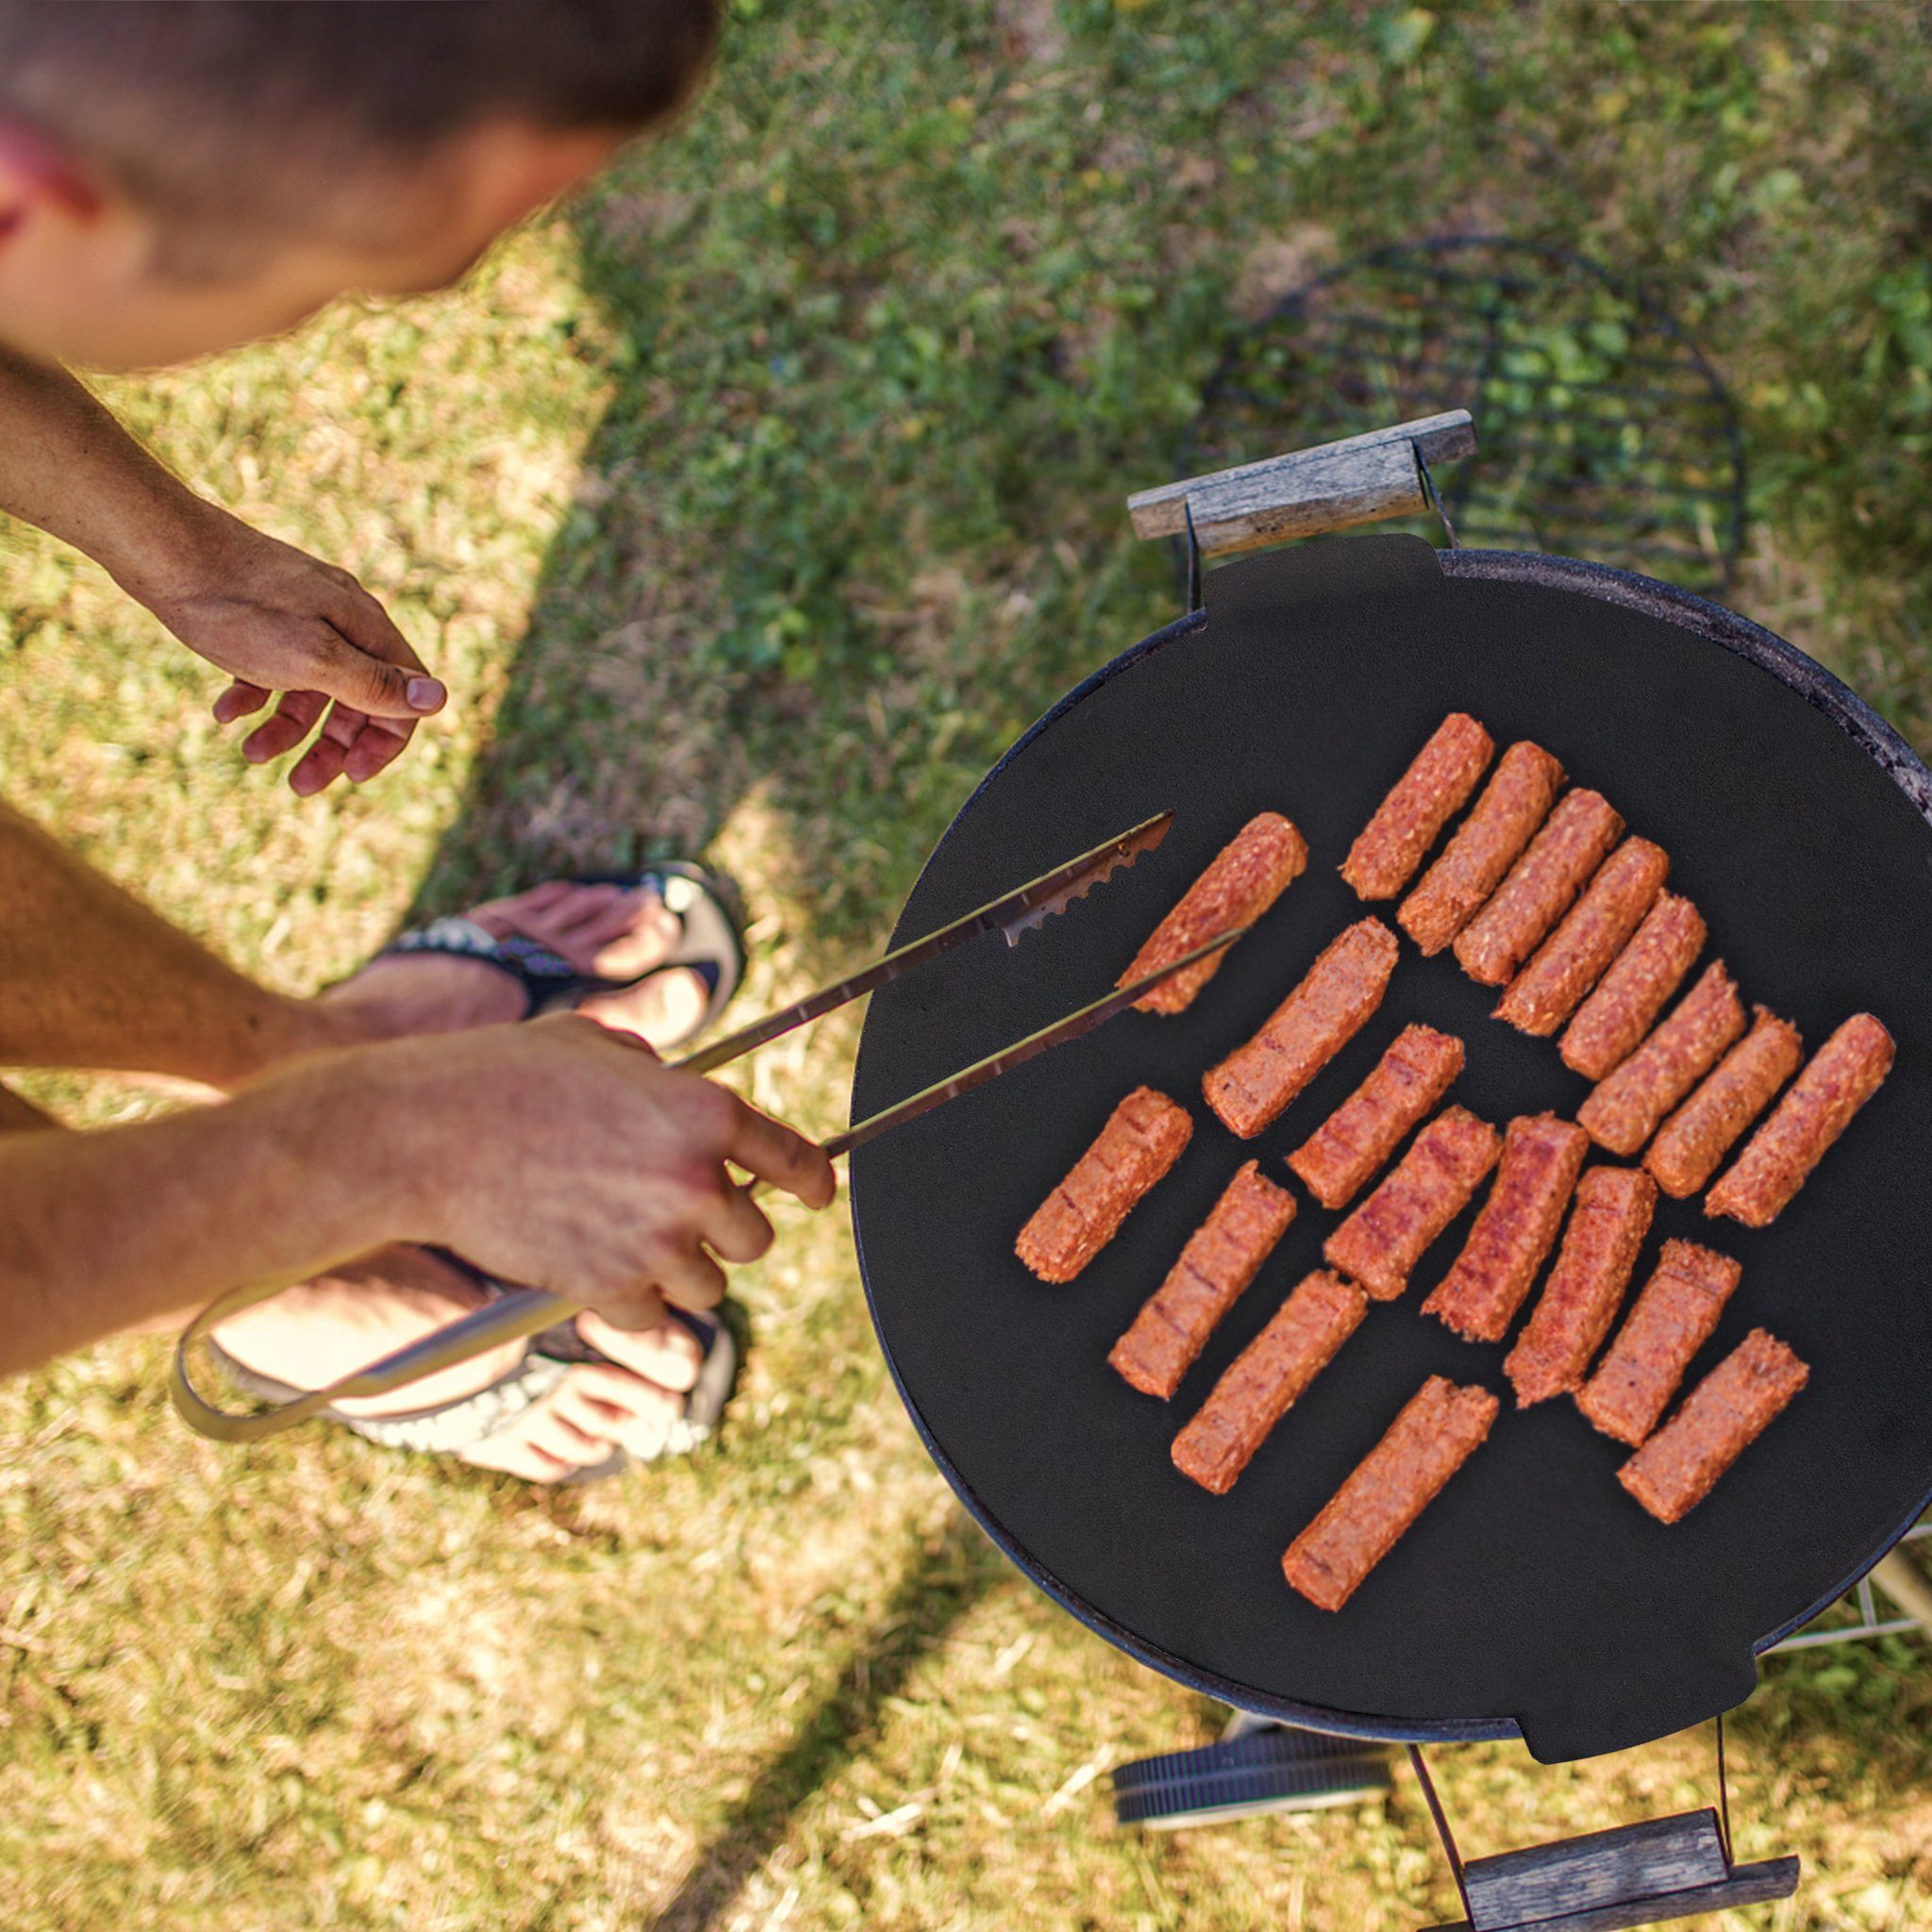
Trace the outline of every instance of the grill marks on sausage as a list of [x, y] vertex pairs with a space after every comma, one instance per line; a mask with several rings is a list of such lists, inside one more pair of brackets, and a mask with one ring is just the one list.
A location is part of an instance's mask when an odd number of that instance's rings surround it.
[[1557, 1238], [1590, 1141], [1576, 1124], [1547, 1113], [1513, 1119], [1507, 1126], [1494, 1182], [1459, 1257], [1422, 1307], [1467, 1341], [1500, 1341], [1527, 1295]]
[[[1123, 988], [1156, 972], [1224, 932], [1250, 925], [1265, 912], [1307, 866], [1307, 843], [1297, 826], [1278, 813], [1265, 811], [1254, 816], [1214, 858], [1156, 928], [1114, 984]], [[1228, 949], [1224, 948], [1155, 986], [1134, 1005], [1138, 1010], [1173, 1015], [1185, 1010], [1220, 968]]]
[[1170, 1399], [1221, 1319], [1250, 1282], [1295, 1215], [1294, 1196], [1259, 1175], [1257, 1161], [1250, 1160], [1239, 1169], [1205, 1222], [1189, 1240], [1178, 1260], [1109, 1354], [1109, 1362], [1136, 1390]]
[[1058, 1284], [1073, 1281], [1119, 1230], [1131, 1209], [1172, 1167], [1191, 1140], [1193, 1123], [1186, 1111], [1168, 1097], [1145, 1086], [1135, 1089], [1117, 1106], [1092, 1143], [1021, 1231], [1014, 1249], [1020, 1259], [1040, 1280]]
[[1630, 1057], [1594, 1089], [1576, 1117], [1596, 1142], [1614, 1154], [1631, 1158], [1642, 1148], [1659, 1124], [1744, 1031], [1744, 1013], [1734, 984], [1722, 960], [1714, 962], [1668, 1017]]
[[1612, 1325], [1653, 1217], [1657, 1190], [1652, 1177], [1641, 1170], [1597, 1166], [1587, 1171], [1579, 1180], [1560, 1252], [1529, 1320], [1503, 1365], [1522, 1407], [1580, 1389], [1590, 1363]]
[[1562, 916], [1614, 845], [1623, 829], [1623, 819], [1599, 793], [1578, 789], [1564, 796], [1494, 894], [1455, 940], [1455, 954], [1466, 974], [1480, 983], [1500, 987], [1512, 977]]
[[1204, 1405], [1171, 1445], [1174, 1467], [1214, 1495], [1225, 1494], [1287, 1410], [1306, 1391], [1362, 1320], [1368, 1305], [1361, 1290], [1330, 1272], [1318, 1270], [1307, 1276], [1221, 1377]]
[[1656, 843], [1639, 837], [1625, 840], [1594, 874], [1580, 898], [1506, 990], [1493, 1016], [1535, 1037], [1551, 1035], [1568, 1019], [1629, 941], [1661, 891], [1669, 867], [1668, 857]]
[[1809, 1367], [1786, 1344], [1761, 1327], [1756, 1328], [1699, 1383], [1674, 1416], [1618, 1470], [1619, 1482], [1652, 1515], [1665, 1524], [1677, 1523], [1707, 1495], [1742, 1452], [1808, 1381]]
[[1508, 747], [1475, 805], [1444, 851], [1401, 905], [1396, 918], [1427, 958], [1448, 947], [1498, 886], [1546, 818], [1565, 775], [1559, 762], [1541, 747], [1525, 740]]
[[1453, 712], [1443, 721], [1357, 837], [1340, 870], [1342, 877], [1364, 901], [1392, 898], [1403, 890], [1447, 821], [1467, 801], [1493, 755], [1493, 741], [1482, 724], [1468, 713]]
[[1577, 1407], [1600, 1432], [1635, 1446], [1643, 1442], [1668, 1405], [1692, 1357], [1714, 1330], [1724, 1307], [1740, 1280], [1741, 1269], [1736, 1260], [1692, 1242], [1674, 1239], [1665, 1242], [1658, 1264], [1601, 1364], [1576, 1397]]
[[1360, 1284], [1372, 1298], [1390, 1301], [1403, 1294], [1409, 1274], [1426, 1248], [1455, 1218], [1499, 1158], [1502, 1142], [1494, 1128], [1462, 1107], [1448, 1108], [1420, 1132], [1397, 1166], [1361, 1205], [1327, 1237], [1323, 1252], [1330, 1266]]
[[1348, 927], [1323, 952], [1301, 981], [1251, 1039], [1207, 1073], [1202, 1089], [1210, 1107], [1230, 1131], [1246, 1140], [1266, 1128], [1368, 1020], [1381, 1003], [1397, 959], [1398, 941], [1381, 921], [1369, 917]]
[[1819, 1050], [1733, 1166], [1709, 1192], [1704, 1211], [1709, 1216], [1726, 1216], [1755, 1228], [1768, 1225], [1789, 1203], [1826, 1152], [1890, 1073], [1896, 1047], [1887, 1028], [1873, 1014], [1859, 1013], [1845, 1021]]
[[1283, 1557], [1283, 1572], [1290, 1586], [1317, 1607], [1338, 1611], [1488, 1435], [1500, 1405], [1496, 1397], [1482, 1386], [1458, 1386], [1433, 1374], [1397, 1415], [1388, 1430], [1314, 1519], [1296, 1537]]
[[1661, 892], [1635, 934], [1572, 1020], [1563, 1036], [1559, 1052], [1567, 1067], [1591, 1080], [1602, 1080], [1638, 1046], [1703, 949], [1707, 934], [1705, 921], [1689, 898]]
[[1707, 1183], [1726, 1153], [1796, 1070], [1804, 1055], [1798, 1029], [1759, 1005], [1752, 1029], [1665, 1123], [1645, 1156], [1644, 1164], [1665, 1192], [1675, 1198], [1689, 1198]]
[[1388, 1159], [1404, 1138], [1441, 1098], [1464, 1066], [1464, 1046], [1457, 1038], [1414, 1024], [1398, 1035], [1369, 1076], [1287, 1161], [1324, 1208], [1341, 1208]]

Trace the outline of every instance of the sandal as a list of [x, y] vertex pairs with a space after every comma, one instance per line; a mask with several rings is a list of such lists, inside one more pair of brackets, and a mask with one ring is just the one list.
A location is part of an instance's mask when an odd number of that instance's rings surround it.
[[630, 980], [611, 980], [578, 970], [541, 942], [517, 934], [500, 940], [466, 915], [446, 916], [398, 935], [376, 958], [428, 953], [480, 959], [504, 971], [518, 982], [526, 1002], [523, 1018], [574, 1008], [589, 995], [627, 990], [669, 970], [693, 971], [707, 987], [707, 1005], [695, 1025], [662, 1046], [668, 1054], [688, 1043], [713, 1025], [742, 980], [746, 960], [735, 888], [726, 877], [691, 862], [658, 861], [634, 874], [595, 874], [571, 879], [573, 885], [613, 885], [630, 891], [652, 888], [681, 925], [680, 940], [667, 958]]
[[[527, 1339], [522, 1358], [498, 1380], [465, 1397], [437, 1407], [378, 1417], [347, 1414], [330, 1406], [320, 1414], [383, 1446], [468, 1458], [467, 1453], [501, 1431], [558, 1386], [573, 1366], [590, 1363], [618, 1365], [580, 1335], [573, 1318]], [[553, 1486], [580, 1484], [615, 1475], [636, 1461], [649, 1462], [690, 1454], [712, 1436], [734, 1390], [739, 1364], [738, 1345], [727, 1324], [667, 1304], [667, 1313], [691, 1334], [703, 1351], [699, 1372], [656, 1456], [639, 1458], [619, 1448], [601, 1462], [577, 1469]], [[285, 1402], [306, 1392], [245, 1367], [210, 1338], [207, 1344], [217, 1364], [244, 1391], [264, 1400]], [[509, 1290], [445, 1250], [430, 1250], [474, 1280], [493, 1302]]]

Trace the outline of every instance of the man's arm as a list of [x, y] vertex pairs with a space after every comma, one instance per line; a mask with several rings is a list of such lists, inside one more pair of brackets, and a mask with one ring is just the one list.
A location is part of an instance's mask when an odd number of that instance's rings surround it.
[[345, 772], [354, 780], [375, 775], [401, 751], [417, 718], [441, 708], [446, 695], [376, 602], [347, 574], [260, 534], [192, 491], [137, 442], [72, 375], [0, 347], [0, 509], [68, 541], [102, 564], [127, 593], [152, 610], [180, 641], [235, 679], [217, 703], [216, 715], [225, 724], [261, 708], [271, 691], [285, 692], [274, 715], [246, 740], [244, 754], [258, 763], [293, 748], [321, 722], [322, 733], [290, 778], [298, 792], [312, 793]]
[[626, 1328], [648, 1328], [662, 1319], [662, 1296], [694, 1308], [713, 1306], [724, 1291], [722, 1262], [756, 1260], [772, 1240], [771, 1224], [731, 1177], [726, 1161], [821, 1208], [835, 1192], [829, 1161], [808, 1141], [714, 1084], [675, 1071], [589, 1021], [565, 1017], [328, 1054], [299, 1062], [223, 1105], [104, 1132], [0, 1135], [0, 1374], [15, 1373], [108, 1334], [242, 1286], [295, 1282], [395, 1240], [446, 1245], [499, 1276], [564, 1293]]

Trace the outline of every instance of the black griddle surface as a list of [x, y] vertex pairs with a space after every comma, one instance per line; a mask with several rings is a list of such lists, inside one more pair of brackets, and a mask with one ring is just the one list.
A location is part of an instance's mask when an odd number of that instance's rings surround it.
[[[1539, 1758], [1561, 1760], [1643, 1741], [1736, 1705], [1755, 1685], [1754, 1653], [1837, 1594], [1921, 1508], [1932, 1485], [1932, 827], [1902, 789], [1924, 771], [1844, 690], [1767, 634], [1640, 581], [1540, 558], [1439, 558], [1416, 538], [1335, 539], [1224, 567], [1208, 576], [1208, 620], [1132, 650], [1064, 700], [995, 768], [943, 839], [908, 904], [895, 938], [909, 939], [1165, 806], [1177, 815], [1164, 846], [1013, 949], [985, 939], [875, 996], [863, 1035], [853, 1108], [858, 1118], [1094, 996], [1216, 850], [1257, 809], [1285, 811], [1309, 839], [1310, 865], [1181, 1019], [1130, 1014], [858, 1152], [852, 1211], [874, 1321], [902, 1395], [947, 1478], [1009, 1556], [1086, 1623], [1160, 1670], [1249, 1709], [1397, 1738], [1522, 1734]], [[1495, 994], [1407, 941], [1384, 1008], [1266, 1135], [1239, 1142], [1202, 1102], [1201, 1072], [1251, 1033], [1337, 931], [1368, 912], [1335, 873], [1351, 841], [1444, 713], [1478, 715], [1499, 745], [1533, 737], [1672, 856], [1671, 887], [1697, 902], [1744, 995], [1795, 1020], [1811, 1049], [1847, 1014], [1869, 1008], [1897, 1037], [1897, 1070], [1778, 1223], [1756, 1233], [1664, 1199], [1638, 1268], [1641, 1284], [1667, 1236], [1705, 1241], [1743, 1262], [1743, 1281], [1692, 1378], [1761, 1324], [1812, 1364], [1811, 1385], [1682, 1525], [1656, 1524], [1614, 1481], [1625, 1450], [1593, 1432], [1565, 1399], [1517, 1412], [1495, 1347], [1462, 1343], [1418, 1309], [1467, 1234], [1468, 1212], [1431, 1248], [1401, 1301], [1379, 1305], [1224, 1499], [1208, 1496], [1170, 1466], [1171, 1438], [1319, 1255], [1334, 1224], [1282, 1164], [1412, 1020], [1459, 1035], [1470, 1062], [1449, 1096], [1496, 1124], [1550, 1107], [1572, 1116], [1589, 1091], [1556, 1051], [1489, 1018]], [[1489, 1441], [1340, 1614], [1318, 1611], [1286, 1588], [1279, 1556], [1430, 1372], [1491, 1387], [1506, 1406]], [[1168, 1406], [1128, 1389], [1105, 1357], [1239, 1163], [1251, 1156], [1298, 1195], [1298, 1219]], [[1076, 1283], [1042, 1286], [1013, 1257], [1014, 1234], [1131, 1086], [1146, 1081], [1190, 1108], [1197, 1131], [1180, 1163]]]

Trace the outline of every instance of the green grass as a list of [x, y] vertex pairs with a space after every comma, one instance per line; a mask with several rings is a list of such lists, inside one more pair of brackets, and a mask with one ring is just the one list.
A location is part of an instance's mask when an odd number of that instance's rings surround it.
[[[689, 127], [498, 255], [457, 298], [331, 315], [291, 339], [112, 393], [176, 465], [237, 510], [361, 574], [460, 695], [381, 783], [305, 807], [240, 767], [205, 715], [218, 683], [84, 563], [25, 532], [0, 532], [0, 783], [90, 858], [274, 984], [305, 991], [350, 968], [401, 919], [555, 867], [708, 844], [745, 880], [759, 916], [755, 1007], [876, 941], [945, 819], [998, 749], [1075, 675], [1173, 613], [1167, 558], [1131, 543], [1120, 499], [1169, 475], [1202, 383], [1248, 303], [1307, 263], [1438, 229], [1499, 227], [1583, 248], [1657, 290], [1698, 333], [1736, 391], [1753, 459], [1753, 540], [1735, 602], [1831, 664], [1932, 751], [1932, 208], [1924, 163], [1932, 126], [1924, 15], [1907, 7], [1053, 6], [741, 5], [718, 83]], [[725, 1453], [613, 1490], [548, 1498], [318, 1432], [242, 1454], [189, 1438], [165, 1411], [157, 1344], [117, 1344], [0, 1391], [0, 1913], [11, 1926], [612, 1928], [762, 1925], [1405, 1928], [1455, 1914], [1412, 1786], [1381, 1809], [1140, 1840], [1107, 1822], [1106, 1766], [1211, 1735], [1212, 1711], [1109, 1650], [1029, 1591], [962, 1521], [907, 1425], [873, 1346], [843, 1229], [799, 1222], [744, 1286], [758, 1339]], [[1731, 1924], [1892, 1932], [1932, 1922], [1931, 1674], [1916, 1640], [1778, 1661], [1737, 1726], [1740, 1851], [1800, 1850], [1810, 1876], [1798, 1903]], [[1552, 1773], [1500, 1746], [1441, 1755], [1445, 1798], [1469, 1842], [1489, 1849], [1706, 1800], [1708, 1739], [1698, 1736]], [[836, 1023], [758, 1061], [757, 1096], [822, 1128], [841, 1116], [856, 1027]], [[119, 1091], [54, 1081], [40, 1089], [82, 1121], [142, 1106]]]

